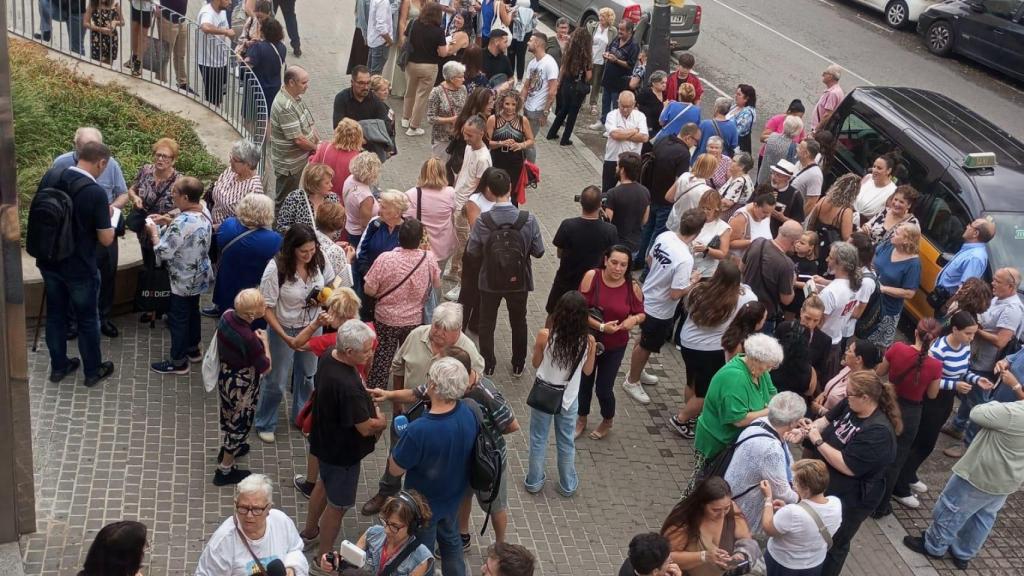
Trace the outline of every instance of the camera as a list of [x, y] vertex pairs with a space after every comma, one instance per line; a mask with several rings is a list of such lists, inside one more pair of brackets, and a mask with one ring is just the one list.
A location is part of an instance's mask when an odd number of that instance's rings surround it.
[[730, 562], [729, 567], [723, 574], [723, 576], [742, 576], [748, 574], [752, 568], [749, 559], [745, 559], [737, 562]]
[[359, 548], [348, 540], [344, 540], [341, 544], [339, 553], [331, 552], [326, 553], [326, 560], [331, 566], [333, 570], [338, 571], [347, 568], [362, 568], [365, 564], [365, 551]]
[[311, 307], [315, 307], [324, 305], [333, 293], [333, 290], [329, 287], [322, 288], [317, 286], [314, 286], [307, 295], [306, 298], [307, 305]]

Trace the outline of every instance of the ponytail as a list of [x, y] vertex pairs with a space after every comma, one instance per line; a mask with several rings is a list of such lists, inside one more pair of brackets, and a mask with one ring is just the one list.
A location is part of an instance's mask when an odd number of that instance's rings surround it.
[[895, 435], [898, 436], [902, 434], [903, 430], [903, 425], [901, 413], [896, 397], [894, 386], [890, 383], [881, 384], [882, 389], [878, 401], [879, 407], [887, 417], [891, 424]]
[[924, 360], [928, 357], [931, 345], [942, 333], [941, 325], [932, 317], [921, 318], [915, 329], [915, 337], [921, 346], [916, 363], [916, 370], [919, 378]]
[[883, 383], [879, 376], [872, 370], [860, 370], [850, 375], [847, 389], [848, 393], [857, 392], [875, 400], [879, 407], [889, 420], [897, 437], [903, 432], [903, 425], [901, 413], [896, 397], [895, 390], [891, 383]]

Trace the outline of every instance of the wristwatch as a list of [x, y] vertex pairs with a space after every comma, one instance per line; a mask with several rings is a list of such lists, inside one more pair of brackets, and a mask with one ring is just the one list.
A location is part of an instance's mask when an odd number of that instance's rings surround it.
[[824, 444], [824, 440], [822, 439], [816, 440], [818, 441], [813, 442], [813, 446], [817, 448]]
[[606, 332], [605, 331], [605, 323], [600, 323], [599, 326], [599, 331], [602, 333]]

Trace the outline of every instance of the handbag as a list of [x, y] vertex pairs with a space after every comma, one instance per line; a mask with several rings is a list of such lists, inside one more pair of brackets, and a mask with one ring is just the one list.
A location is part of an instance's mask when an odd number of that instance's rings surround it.
[[204, 355], [202, 365], [202, 378], [206, 392], [212, 392], [217, 385], [219, 378], [220, 368], [219, 351], [217, 341], [217, 332], [216, 329]]
[[[423, 225], [419, 248], [425, 251], [431, 249], [430, 239], [425, 226]], [[422, 224], [422, 188], [418, 186], [416, 187], [417, 195], [416, 219]]]
[[833, 541], [832, 537], [825, 526], [822, 520], [815, 510], [805, 501], [802, 500], [796, 504], [801, 507], [812, 519], [815, 523], [820, 535], [827, 545], [827, 549], [831, 549], [833, 545]]
[[405, 40], [397, 56], [396, 64], [400, 69], [404, 71], [409, 61], [412, 50], [410, 38], [411, 38], [411, 31], [414, 26], [416, 21], [414, 19], [406, 29]]
[[169, 273], [165, 267], [159, 266], [151, 268], [144, 267], [138, 272], [137, 285], [134, 303], [136, 310], [142, 312], [153, 312], [159, 314], [166, 314], [170, 307], [171, 290]]
[[305, 403], [296, 417], [295, 422], [296, 427], [299, 428], [304, 435], [310, 434], [313, 422], [313, 415], [312, 410], [316, 397], [317, 390], [314, 389], [306, 403]]
[[[527, 399], [527, 405], [546, 414], [555, 415], [561, 412], [564, 394], [568, 385], [557, 385], [547, 381], [539, 376], [536, 376], [534, 382]], [[570, 373], [570, 378], [574, 375], [587, 352], [588, 346], [584, 346], [583, 350]]]

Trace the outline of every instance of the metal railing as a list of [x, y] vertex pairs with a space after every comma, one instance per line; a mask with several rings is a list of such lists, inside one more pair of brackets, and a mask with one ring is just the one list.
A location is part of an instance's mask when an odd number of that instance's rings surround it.
[[[269, 108], [263, 91], [249, 65], [237, 55], [224, 36], [213, 36], [217, 41], [207, 44], [207, 36], [193, 20], [154, 4], [148, 30], [133, 20], [131, 2], [127, 0], [120, 1], [123, 25], [114, 27], [111, 35], [102, 35], [84, 27], [89, 0], [7, 0], [8, 31], [12, 34], [37, 43], [70, 57], [167, 88], [208, 108], [264, 151], [267, 139]], [[137, 68], [132, 62], [132, 29], [137, 26], [143, 35], [141, 63]], [[199, 64], [201, 58], [205, 63], [226, 64], [218, 73], [216, 66], [206, 67]], [[100, 42], [103, 37], [115, 39], [113, 50]], [[259, 171], [263, 177], [266, 154], [262, 154]], [[184, 64], [182, 72], [177, 70], [176, 60]], [[184, 86], [179, 86], [178, 77], [184, 78]], [[240, 2], [235, 10], [242, 10]]]

